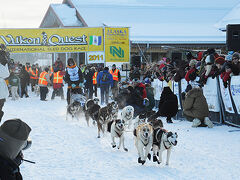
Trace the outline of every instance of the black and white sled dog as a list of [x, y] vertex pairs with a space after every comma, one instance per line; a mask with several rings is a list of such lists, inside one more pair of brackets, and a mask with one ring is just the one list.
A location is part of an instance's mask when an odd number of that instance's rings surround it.
[[124, 140], [124, 135], [125, 125], [125, 121], [121, 119], [117, 119], [109, 122], [108, 121], [108, 126], [107, 131], [111, 133], [112, 143], [111, 143], [113, 148], [117, 147], [116, 146], [115, 138], [119, 138], [119, 144], [118, 148], [119, 150], [122, 144], [124, 150], [127, 151], [129, 150], [125, 147]]
[[100, 138], [100, 132], [101, 130], [103, 134], [104, 134], [107, 127], [108, 122], [112, 121], [111, 120], [111, 116], [109, 112], [109, 108], [110, 107], [106, 106], [101, 108], [100, 107], [98, 117], [96, 121], [97, 121], [98, 133], [98, 138]]
[[[166, 165], [169, 165], [169, 161], [172, 147], [177, 145], [177, 138], [178, 136], [176, 132], [167, 132], [165, 129], [159, 128], [155, 129], [154, 128], [153, 137], [153, 162], [157, 162], [159, 165], [162, 161], [162, 155], [163, 151], [167, 150], [167, 154]], [[158, 161], [157, 155], [158, 153], [159, 159]]]
[[98, 118], [100, 106], [98, 105], [99, 101], [99, 99], [97, 98], [93, 98], [95, 99], [88, 99], [85, 104], [84, 109], [85, 118], [88, 126], [89, 126], [89, 119], [91, 118], [93, 121], [94, 126]]
[[135, 145], [137, 149], [138, 153], [138, 163], [140, 163], [143, 165], [146, 161], [147, 157], [148, 157], [150, 161], [151, 157], [150, 152], [153, 142], [153, 131], [152, 126], [147, 123], [143, 123], [143, 124], [138, 125], [136, 129], [134, 130], [135, 140]]
[[124, 107], [121, 113], [121, 117], [126, 123], [127, 125], [128, 123], [128, 129], [130, 129], [131, 124], [132, 126], [132, 122], [134, 115], [134, 109], [133, 107], [129, 105], [129, 106]]
[[135, 129], [140, 125], [147, 122], [147, 118], [146, 113], [142, 113], [138, 115], [135, 119], [134, 125], [134, 129]]
[[81, 103], [77, 101], [75, 101], [73, 102], [67, 106], [66, 120], [68, 120], [68, 116], [71, 115], [72, 119], [74, 118], [78, 119], [78, 117], [82, 108]]
[[118, 104], [114, 101], [110, 103], [107, 104], [109, 105], [107, 105], [109, 109], [109, 113], [111, 116], [111, 120], [116, 120], [118, 117], [118, 109], [119, 111]]

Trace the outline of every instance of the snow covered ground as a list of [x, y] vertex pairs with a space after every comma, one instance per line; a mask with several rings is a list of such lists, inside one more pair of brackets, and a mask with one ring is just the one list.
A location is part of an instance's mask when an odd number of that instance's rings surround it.
[[[66, 100], [60, 100], [60, 97], [56, 97], [55, 100], [50, 100], [50, 95], [47, 102], [40, 101], [36, 95], [30, 93], [30, 98], [25, 98], [15, 101], [8, 99], [3, 109], [6, 112], [2, 121], [13, 118], [19, 118], [29, 124], [32, 129], [30, 135], [33, 142], [32, 147], [24, 152], [25, 158], [36, 162], [36, 164], [32, 164], [25, 162], [21, 165], [21, 170], [24, 180], [106, 180], [129, 180], [133, 179], [140, 180], [159, 180], [157, 179], [190, 180], [212, 180], [216, 179], [221, 180], [239, 179], [240, 175], [240, 132], [227, 132], [238, 128], [226, 126], [216, 126], [212, 129], [204, 128], [191, 128], [191, 122], [175, 120], [173, 124], [168, 124], [163, 119], [164, 128], [170, 131], [175, 131], [179, 134], [178, 144], [173, 150], [170, 159], [170, 165], [166, 167], [165, 163], [159, 165], [151, 161], [147, 161], [144, 166], [137, 163], [137, 151], [134, 145], [134, 140], [132, 132], [126, 132], [125, 142], [129, 151], [125, 152], [122, 148], [121, 150], [111, 148], [111, 141], [110, 134], [105, 134], [105, 136], [99, 139], [97, 137], [97, 128], [92, 125], [88, 128], [83, 116], [79, 121], [70, 119], [66, 122]], [[167, 157], [164, 152], [163, 157], [164, 163]]]

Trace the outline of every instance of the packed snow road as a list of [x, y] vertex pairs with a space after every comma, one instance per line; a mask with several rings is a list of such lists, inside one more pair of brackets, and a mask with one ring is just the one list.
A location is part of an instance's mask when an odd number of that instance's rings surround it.
[[19, 118], [26, 122], [32, 129], [30, 136], [33, 142], [32, 147], [24, 152], [24, 158], [36, 162], [35, 164], [25, 162], [20, 166], [24, 180], [108, 180], [128, 180], [132, 179], [145, 180], [172, 179], [176, 180], [185, 179], [216, 179], [220, 180], [239, 179], [240, 175], [240, 132], [227, 132], [238, 128], [224, 126], [216, 126], [212, 129], [204, 128], [191, 128], [191, 122], [175, 120], [173, 124], [167, 124], [163, 117], [164, 128], [170, 131], [176, 131], [178, 134], [178, 144], [173, 150], [170, 159], [170, 166], [165, 166], [166, 156], [166, 151], [163, 155], [163, 163], [159, 165], [148, 160], [144, 165], [138, 164], [138, 160], [137, 151], [134, 145], [134, 140], [132, 132], [126, 132], [125, 137], [125, 144], [128, 149], [128, 153], [122, 149], [118, 150], [111, 147], [111, 139], [108, 133], [99, 139], [97, 137], [97, 128], [92, 125], [88, 127], [83, 116], [78, 120], [70, 118], [66, 121], [66, 100], [61, 100], [57, 96], [55, 100], [41, 101], [33, 93], [30, 98], [25, 98], [15, 101], [8, 99], [3, 109], [5, 113], [3, 121], [13, 118]]

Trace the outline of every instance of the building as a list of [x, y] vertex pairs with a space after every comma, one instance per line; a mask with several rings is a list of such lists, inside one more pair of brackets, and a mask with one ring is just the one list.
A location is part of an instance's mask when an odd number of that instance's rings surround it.
[[[89, 2], [84, 2], [76, 0], [63, 0], [63, 4], [50, 4], [50, 5], [40, 25], [40, 28], [53, 28], [82, 27], [117, 26], [130, 27], [131, 56], [139, 55], [143, 61], [153, 62], [158, 60], [165, 56], [171, 57], [172, 52], [177, 52], [183, 59], [185, 54], [181, 53], [187, 50], [204, 50], [211, 47], [222, 51], [226, 51], [226, 37], [225, 33], [218, 30], [216, 23], [220, 21], [222, 17], [228, 13], [238, 1], [236, 0], [222, 1], [220, 2], [216, 0], [210, 1], [206, 0], [196, 1], [185, 0], [181, 1], [177, 0], [166, 0], [159, 2], [155, 1], [135, 0], [131, 0], [115, 1], [117, 0], [105, 1], [93, 0]], [[84, 53], [58, 54], [63, 58], [70, 56], [75, 57], [80, 63], [84, 63]]]

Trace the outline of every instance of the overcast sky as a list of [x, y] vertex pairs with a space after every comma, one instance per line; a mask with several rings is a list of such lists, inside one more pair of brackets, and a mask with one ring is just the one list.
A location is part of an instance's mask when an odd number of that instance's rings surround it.
[[51, 3], [62, 3], [63, 0], [0, 0], [0, 28], [38, 28], [48, 8]]

